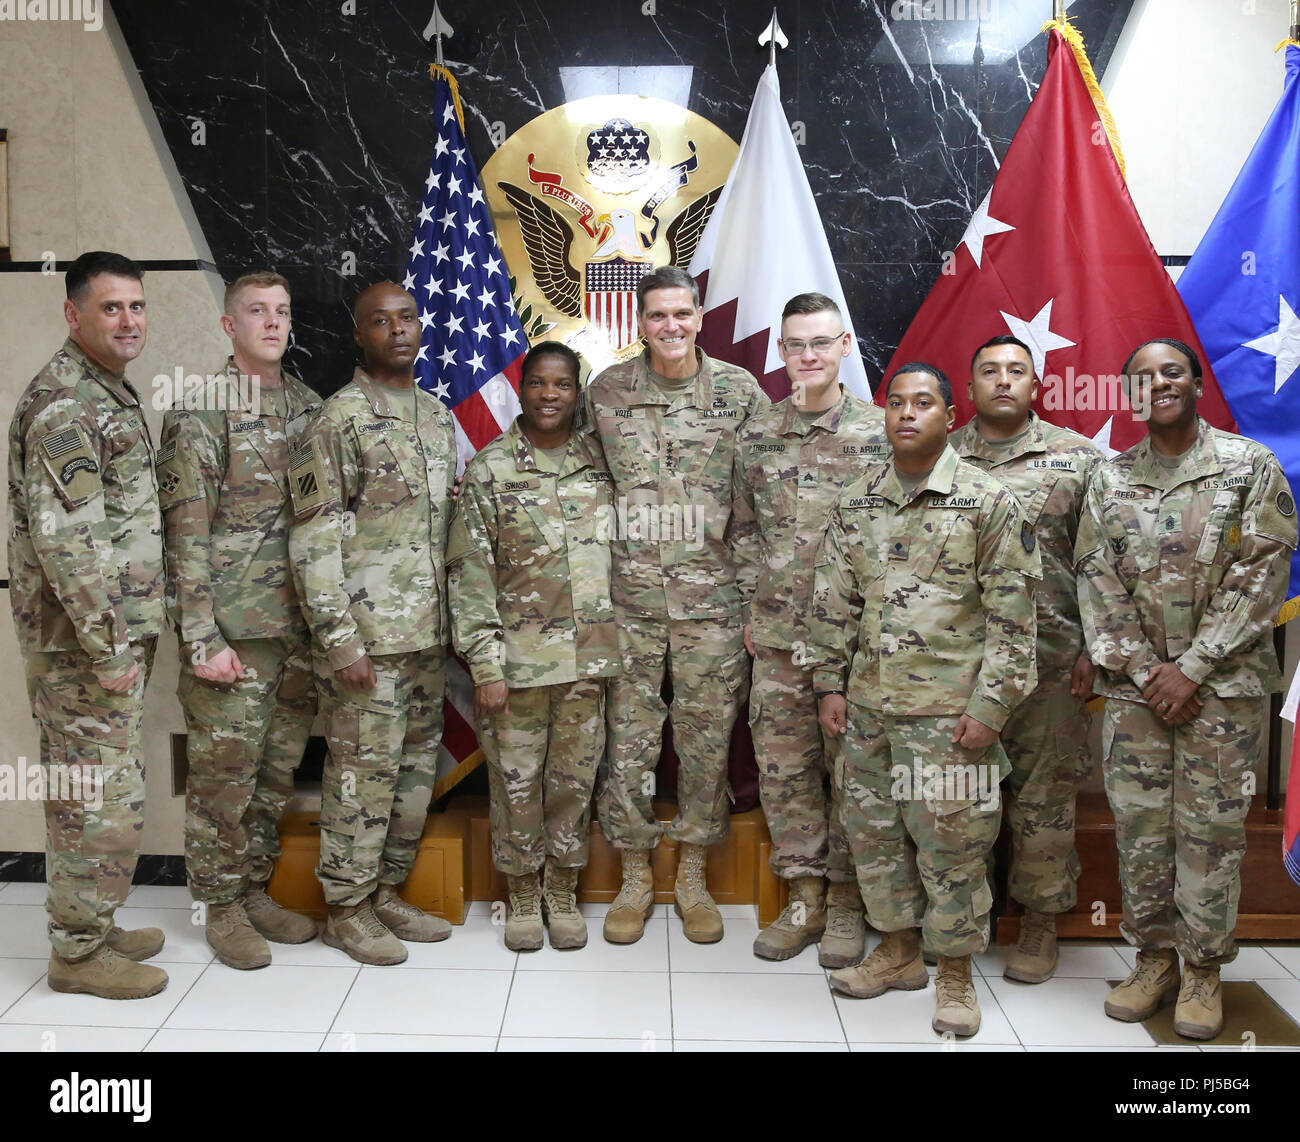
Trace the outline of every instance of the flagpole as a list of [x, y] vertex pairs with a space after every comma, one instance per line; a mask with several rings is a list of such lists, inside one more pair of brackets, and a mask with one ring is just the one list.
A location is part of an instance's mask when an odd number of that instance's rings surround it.
[[778, 46], [783, 49], [788, 46], [788, 40], [780, 26], [776, 8], [774, 8], [770, 22], [758, 38], [758, 45], [763, 46], [770, 45], [769, 66], [774, 66], [776, 61], [776, 54]]

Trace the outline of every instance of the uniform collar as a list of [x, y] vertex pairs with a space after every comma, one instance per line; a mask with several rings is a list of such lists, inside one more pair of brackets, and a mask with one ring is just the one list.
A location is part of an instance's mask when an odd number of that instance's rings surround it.
[[1212, 431], [1206, 421], [1198, 416], [1198, 431], [1195, 443], [1176, 469], [1169, 469], [1160, 463], [1149, 434], [1133, 448], [1135, 456], [1130, 479], [1135, 483], [1170, 490], [1182, 483], [1218, 473], [1223, 470], [1223, 463], [1217, 452]]
[[139, 395], [123, 373], [112, 372], [89, 357], [69, 334], [63, 346], [63, 351], [122, 404], [140, 406]]
[[712, 373], [712, 362], [704, 350], [696, 346], [695, 350], [698, 368], [693, 389], [669, 399], [654, 382], [649, 350], [644, 350], [636, 360], [636, 367], [633, 372], [630, 390], [638, 396], [638, 403], [651, 405], [656, 404], [673, 408], [688, 404], [700, 408], [712, 407], [714, 389]]
[[[367, 374], [362, 367], [357, 366], [354, 371], [353, 381], [366, 397], [377, 416], [401, 418], [401, 412], [395, 410], [391, 396], [399, 391], [376, 381]], [[418, 384], [414, 386], [417, 403], [420, 390]], [[406, 390], [399, 390], [404, 394]]]
[[[955, 478], [955, 471], [960, 458], [949, 441], [923, 484], [916, 489], [917, 500], [924, 491], [932, 491], [945, 496], [951, 493]], [[885, 477], [878, 487], [879, 493], [889, 499], [895, 504], [901, 506], [909, 502], [897, 475], [895, 463], [889, 463]]]
[[1022, 438], [1016, 442], [1015, 451], [1008, 454], [1005, 442], [988, 441], [980, 434], [974, 417], [954, 436], [953, 445], [960, 457], [981, 459], [994, 463], [1003, 463], [1025, 455], [1047, 452], [1047, 447], [1040, 420], [1031, 410], [1027, 428]]
[[[506, 443], [514, 459], [516, 468], [521, 472], [534, 472], [540, 475], [551, 475], [550, 471], [543, 471], [538, 463], [534, 446], [522, 429], [522, 418], [520, 414], [508, 427], [505, 432]], [[556, 475], [561, 478], [592, 465], [584, 436], [575, 429], [570, 432], [565, 455]]]
[[777, 432], [781, 435], [792, 435], [806, 436], [814, 429], [820, 429], [833, 434], [837, 431], [852, 395], [841, 384], [839, 400], [814, 419], [805, 421], [791, 396], [781, 402], [784, 412], [781, 424]]
[[[287, 370], [282, 369], [280, 391], [286, 395], [288, 416], [292, 417], [299, 410], [296, 406], [300, 406], [301, 411], [308, 411], [321, 403], [320, 398], [299, 379]], [[251, 400], [245, 398], [252, 394], [251, 384], [246, 394], [242, 385], [234, 384], [229, 387], [234, 390], [236, 403], [225, 407], [230, 411], [254, 411]], [[223, 373], [225, 377], [238, 378], [242, 376], [231, 353], [227, 359]]]

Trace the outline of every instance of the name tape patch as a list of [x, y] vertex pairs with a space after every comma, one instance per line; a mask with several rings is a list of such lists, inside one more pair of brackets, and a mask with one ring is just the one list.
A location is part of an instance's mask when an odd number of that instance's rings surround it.
[[244, 432], [268, 428], [267, 421], [260, 417], [259, 419], [249, 420], [232, 423], [231, 428], [231, 432]]
[[853, 508], [871, 508], [884, 506], [884, 497], [879, 495], [865, 495], [863, 496], [853, 497], [849, 499], [847, 506]]

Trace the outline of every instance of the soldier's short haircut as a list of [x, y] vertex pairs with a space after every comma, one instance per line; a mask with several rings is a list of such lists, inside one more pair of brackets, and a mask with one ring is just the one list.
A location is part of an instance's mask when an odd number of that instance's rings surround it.
[[1162, 344], [1172, 348], [1183, 355], [1187, 359], [1194, 380], [1200, 380], [1202, 376], [1202, 365], [1196, 352], [1189, 346], [1180, 340], [1173, 338], [1157, 337], [1144, 342], [1135, 348], [1125, 362], [1122, 373], [1126, 377], [1130, 375], [1130, 367], [1133, 361], [1142, 350], [1154, 344]]
[[821, 293], [813, 292], [806, 292], [794, 296], [786, 304], [782, 313], [782, 320], [795, 315], [810, 315], [822, 312], [832, 312], [842, 320], [842, 313], [838, 304], [831, 298]]
[[123, 255], [106, 251], [88, 251], [79, 256], [65, 272], [65, 296], [79, 306], [86, 299], [91, 279], [102, 274], [107, 274], [142, 282], [145, 272], [138, 264]]
[[946, 407], [952, 407], [954, 403], [952, 383], [939, 367], [923, 362], [909, 362], [896, 369], [887, 382], [885, 393], [887, 398], [893, 382], [899, 375], [910, 373], [918, 373], [932, 376], [936, 380], [940, 395], [944, 402]]
[[532, 363], [538, 358], [549, 355], [562, 358], [571, 367], [575, 382], [581, 377], [579, 355], [569, 346], [558, 341], [551, 340], [538, 343], [531, 347], [525, 356], [521, 368], [521, 377], [526, 376]]
[[694, 278], [685, 270], [676, 266], [668, 265], [652, 271], [641, 278], [636, 287], [637, 310], [639, 314], [645, 312], [645, 297], [651, 290], [675, 288], [690, 289], [694, 307], [698, 309], [700, 304], [699, 290]]
[[272, 288], [278, 286], [284, 289], [287, 294], [291, 294], [289, 282], [284, 276], [272, 271], [262, 270], [243, 274], [228, 285], [225, 290], [223, 302], [223, 312], [229, 316], [239, 293], [248, 288]]
[[1010, 334], [1003, 334], [991, 338], [978, 347], [973, 354], [971, 360], [971, 371], [974, 372], [976, 362], [981, 354], [986, 350], [994, 347], [1006, 345], [1014, 345], [1024, 351], [1036, 376], [1036, 370], [1033, 353], [1030, 347], [1020, 339]]

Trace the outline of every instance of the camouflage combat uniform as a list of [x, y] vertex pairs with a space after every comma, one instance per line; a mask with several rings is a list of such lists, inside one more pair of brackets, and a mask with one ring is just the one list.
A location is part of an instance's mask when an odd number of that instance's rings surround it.
[[[178, 691], [188, 730], [185, 841], [187, 876], [194, 899], [223, 904], [270, 879], [279, 851], [277, 822], [292, 792], [292, 773], [302, 758], [317, 708], [307, 633], [289, 571], [289, 455], [320, 399], [298, 379], [285, 374], [280, 387], [262, 388], [254, 405], [241, 390], [234, 358], [197, 396], [167, 412], [158, 454], [159, 493], [165, 521], [169, 611], [179, 636], [181, 670]], [[195, 676], [193, 664], [210, 660], [229, 647], [239, 656], [245, 678], [226, 685]]]
[[[1098, 691], [1107, 697], [1102, 736], [1104, 781], [1116, 822], [1126, 939], [1142, 948], [1175, 949], [1192, 964], [1208, 966], [1232, 961], [1245, 827], [1261, 745], [1267, 695], [1281, 688], [1270, 628], [1285, 597], [1290, 553], [1297, 543], [1295, 503], [1282, 470], [1267, 447], [1200, 422], [1196, 443], [1173, 469], [1161, 464], [1149, 438], [1098, 467], [1090, 483], [1076, 548], [1080, 604], [1088, 647], [1099, 669]], [[1170, 727], [1153, 714], [1142, 697], [1153, 666], [1170, 661], [1199, 686], [1202, 713], [1182, 726]]]
[[489, 764], [494, 867], [513, 877], [540, 870], [548, 856], [561, 867], [582, 868], [586, 866], [592, 790], [605, 747], [605, 678], [619, 671], [619, 648], [610, 591], [611, 480], [592, 438], [574, 433], [558, 470], [536, 453], [517, 422], [476, 454], [468, 465], [448, 543], [448, 587], [455, 647], [467, 662], [476, 686], [504, 680], [508, 689], [508, 710], [479, 722], [479, 740]]
[[1074, 906], [1080, 865], [1074, 845], [1077, 791], [1091, 769], [1087, 700], [1070, 694], [1071, 673], [1084, 647], [1072, 556], [1088, 477], [1102, 457], [1095, 444], [1075, 432], [1046, 423], [1032, 413], [1028, 427], [1014, 442], [984, 441], [974, 419], [951, 439], [959, 457], [991, 473], [1018, 497], [1024, 519], [1034, 528], [1044, 576], [1036, 591], [1038, 687], [1013, 713], [1000, 735], [1011, 765], [1006, 816], [1014, 845], [1009, 886], [1011, 898], [1039, 913], [1066, 913]]
[[[67, 960], [83, 959], [97, 950], [113, 927], [113, 913], [129, 892], [143, 824], [145, 781], [141, 736], [144, 691], [165, 619], [162, 530], [151, 442], [137, 392], [124, 377], [93, 363], [70, 337], [19, 398], [9, 432], [9, 584], [16, 633], [25, 662], [29, 695], [40, 730], [41, 763], [50, 792], [76, 793], [77, 784], [58, 785], [59, 774], [103, 768], [102, 804], [81, 785], [81, 797], [45, 799], [49, 933], [54, 953]], [[135, 663], [141, 671], [127, 693], [109, 693], [99, 683], [125, 674]]]
[[[442, 731], [447, 625], [444, 555], [456, 461], [454, 429], [447, 408], [424, 391], [380, 385], [357, 368], [352, 381], [327, 400], [309, 425], [302, 446], [290, 459], [290, 487], [295, 507], [289, 545], [294, 577], [313, 637], [313, 653], [329, 752], [322, 783], [321, 854], [317, 872], [329, 905], [358, 905], [380, 885], [402, 884], [413, 863], [431, 798]], [[370, 655], [378, 684], [370, 691], [350, 690], [336, 682], [334, 672], [359, 660], [363, 653]]]
[[980, 951], [987, 945], [991, 902], [985, 862], [1000, 827], [998, 784], [1010, 769], [1000, 742], [975, 753], [951, 742], [954, 729], [963, 713], [998, 731], [1035, 685], [1033, 588], [1041, 570], [1035, 539], [1012, 494], [987, 474], [959, 459], [950, 444], [910, 500], [890, 463], [875, 467], [842, 493], [819, 552], [809, 638], [817, 691], [845, 690], [849, 717], [841, 754], [845, 829], [871, 925], [881, 932], [923, 927], [924, 946], [939, 955], [956, 957]]
[[615, 487], [616, 538], [613, 544], [613, 594], [624, 670], [609, 683], [608, 726], [611, 745], [608, 776], [597, 793], [602, 833], [619, 849], [652, 849], [666, 830], [655, 819], [651, 803], [666, 711], [660, 692], [665, 676], [671, 677], [674, 746], [680, 761], [677, 816], [665, 832], [676, 841], [705, 846], [723, 841], [729, 833], [727, 759], [731, 732], [748, 683], [748, 656], [743, 644], [740, 601], [731, 548], [754, 522], [737, 513], [733, 478], [734, 435], [747, 418], [769, 403], [752, 376], [741, 368], [713, 360], [697, 348], [700, 368], [692, 384], [671, 399], [660, 390], [648, 368], [648, 354], [607, 369], [584, 390], [585, 424], [598, 438]]
[[[839, 739], [825, 737], [820, 728], [811, 667], [807, 661], [807, 617], [812, 598], [817, 550], [842, 487], [853, 482], [869, 467], [889, 459], [883, 411], [843, 389], [841, 400], [818, 415], [802, 416], [790, 397], [750, 418], [737, 434], [737, 494], [758, 521], [758, 534], [736, 548], [737, 572], [755, 650], [749, 716], [760, 780], [761, 800], [772, 838], [771, 868], [781, 878], [813, 876], [846, 883], [855, 880], [851, 856], [844, 840], [839, 791], [833, 782]], [[832, 777], [832, 794], [828, 800], [824, 785]]]

